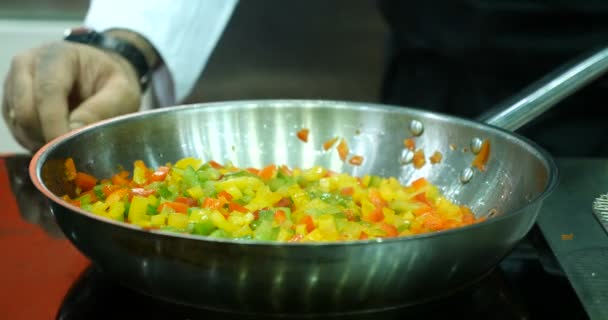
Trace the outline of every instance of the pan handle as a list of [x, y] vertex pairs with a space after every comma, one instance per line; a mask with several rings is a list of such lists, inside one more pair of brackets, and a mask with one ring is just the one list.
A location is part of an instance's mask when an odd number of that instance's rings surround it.
[[602, 75], [608, 68], [608, 48], [602, 48], [555, 70], [531, 85], [515, 96], [499, 104], [488, 112], [480, 116], [478, 120], [507, 130], [514, 131], [531, 121], [585, 85]]

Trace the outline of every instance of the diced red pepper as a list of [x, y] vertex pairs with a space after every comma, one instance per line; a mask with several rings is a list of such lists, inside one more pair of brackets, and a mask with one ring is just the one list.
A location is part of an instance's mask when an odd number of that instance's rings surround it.
[[159, 205], [159, 206], [157, 210], [158, 212], [162, 212], [163, 208], [167, 206], [171, 208], [177, 213], [183, 213], [183, 214], [187, 213], [188, 207], [188, 205], [184, 203], [176, 202], [164, 202]]
[[276, 203], [275, 202], [274, 207], [291, 207], [291, 206], [293, 203], [290, 197], [284, 197]]
[[131, 191], [132, 195], [147, 197], [155, 193], [155, 190], [153, 189], [136, 188], [132, 188]]
[[185, 204], [189, 207], [193, 207], [198, 205], [197, 199], [196, 201], [195, 199], [188, 197], [178, 197], [173, 201], [176, 202]]
[[362, 231], [359, 237], [360, 240], [364, 240], [369, 238], [367, 233]]
[[152, 182], [160, 181], [164, 181], [165, 180], [167, 175], [170, 170], [170, 168], [165, 166], [160, 166], [155, 172], [150, 175], [149, 180]]

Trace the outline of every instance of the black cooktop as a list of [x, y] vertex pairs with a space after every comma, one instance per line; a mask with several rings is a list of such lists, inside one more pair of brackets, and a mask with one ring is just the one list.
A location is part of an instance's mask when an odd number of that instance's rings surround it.
[[[450, 296], [435, 301], [411, 307], [382, 312], [343, 316], [315, 316], [311, 318], [350, 319], [406, 319], [414, 317], [424, 319], [582, 319], [588, 318], [579, 300], [548, 249], [540, 232], [535, 227], [524, 241], [489, 275], [477, 283]], [[173, 304], [143, 295], [122, 286], [107, 277], [95, 267], [91, 265], [81, 276], [66, 295], [58, 313], [58, 319], [224, 319], [271, 319], [280, 317], [268, 315], [247, 315], [206, 310]], [[294, 315], [289, 317], [299, 318], [304, 315]]]

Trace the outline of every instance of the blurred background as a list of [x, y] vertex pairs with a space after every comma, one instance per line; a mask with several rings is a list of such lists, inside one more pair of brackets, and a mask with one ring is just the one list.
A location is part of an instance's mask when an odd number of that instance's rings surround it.
[[[288, 98], [331, 99], [374, 102], [378, 101], [384, 61], [384, 49], [387, 29], [373, 0], [317, 0], [295, 1], [267, 0], [249, 0], [240, 2], [196, 87], [184, 103], [245, 99]], [[64, 29], [80, 25], [88, 7], [88, 1], [68, 0], [0, 0], [0, 75], [3, 79], [9, 67], [12, 56], [21, 51], [62, 37]], [[0, 153], [12, 153], [25, 151], [14, 141], [3, 120], [0, 126]]]

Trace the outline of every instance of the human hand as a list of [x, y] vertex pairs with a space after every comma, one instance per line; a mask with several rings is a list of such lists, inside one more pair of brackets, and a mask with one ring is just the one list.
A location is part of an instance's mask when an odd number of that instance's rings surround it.
[[120, 55], [104, 51], [90, 46], [63, 41], [58, 41], [25, 51], [13, 58], [10, 69], [4, 81], [4, 95], [2, 105], [3, 117], [16, 140], [27, 149], [34, 151], [50, 140], [73, 129], [105, 119], [123, 114], [137, 111], [140, 105], [141, 97], [140, 85], [134, 68]]

